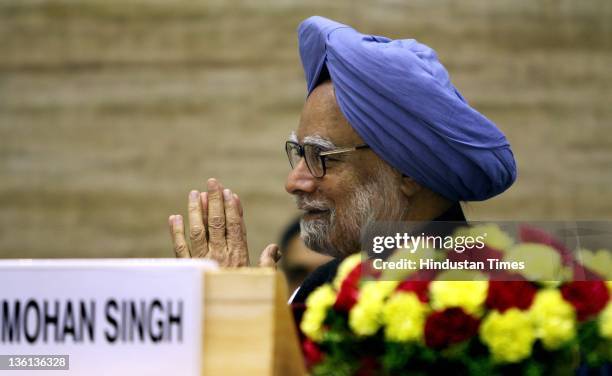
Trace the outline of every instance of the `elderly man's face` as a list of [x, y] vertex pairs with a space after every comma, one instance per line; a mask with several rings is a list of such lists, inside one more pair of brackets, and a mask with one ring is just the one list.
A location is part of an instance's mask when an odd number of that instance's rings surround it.
[[[326, 160], [326, 174], [321, 178], [315, 178], [309, 171], [303, 158], [288, 175], [285, 190], [295, 196], [298, 207], [305, 212], [301, 222], [301, 235], [308, 248], [337, 257], [343, 257], [360, 250], [360, 240], [361, 230], [370, 222], [376, 220], [400, 220], [403, 213], [402, 197], [399, 187], [401, 176], [369, 149], [362, 149], [333, 157]], [[347, 147], [363, 144], [363, 141], [346, 120], [338, 107], [331, 82], [328, 81], [319, 85], [310, 95], [303, 108], [297, 133], [292, 135], [292, 140], [301, 144], [315, 143], [327, 148]]]

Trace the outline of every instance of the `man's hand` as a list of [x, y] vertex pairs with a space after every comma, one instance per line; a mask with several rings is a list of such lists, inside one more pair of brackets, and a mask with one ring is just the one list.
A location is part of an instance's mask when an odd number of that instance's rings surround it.
[[[170, 215], [169, 220], [169, 226], [176, 258], [207, 258], [215, 260], [223, 267], [236, 267], [249, 266], [249, 260], [245, 226], [242, 207], [239, 197], [228, 189], [224, 189], [221, 184], [214, 179], [209, 179], [207, 183], [208, 192], [190, 191], [188, 205], [190, 249], [186, 240], [183, 219], [181, 215]], [[270, 244], [263, 250], [258, 265], [265, 267], [275, 267], [279, 257], [278, 245]]]

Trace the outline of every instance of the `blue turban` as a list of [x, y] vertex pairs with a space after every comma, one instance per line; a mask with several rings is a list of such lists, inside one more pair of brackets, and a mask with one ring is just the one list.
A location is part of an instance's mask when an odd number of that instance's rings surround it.
[[386, 37], [362, 34], [349, 26], [315, 15], [303, 21], [298, 27], [299, 49], [307, 83], [308, 96], [323, 78], [331, 78], [340, 110], [354, 129], [376, 154], [396, 169], [437, 193], [453, 201], [473, 201], [484, 200], [505, 191], [516, 179], [516, 166], [510, 146], [503, 133], [488, 119], [471, 107], [452, 84], [446, 71], [431, 48], [412, 39], [392, 40]]

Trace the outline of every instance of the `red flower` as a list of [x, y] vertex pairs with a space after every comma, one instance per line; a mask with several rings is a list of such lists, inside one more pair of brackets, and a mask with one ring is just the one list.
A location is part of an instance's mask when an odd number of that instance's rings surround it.
[[359, 288], [358, 284], [361, 277], [362, 265], [358, 264], [345, 278], [342, 283], [339, 290], [338, 294], [337, 299], [334, 305], [334, 309], [338, 311], [348, 312], [355, 305], [357, 301], [359, 292]]
[[510, 308], [515, 307], [524, 310], [528, 309], [531, 305], [537, 289], [534, 285], [526, 281], [490, 281], [489, 284], [488, 293], [486, 301], [486, 306], [492, 309], [496, 309], [502, 312]]
[[599, 312], [607, 305], [610, 295], [606, 285], [603, 281], [574, 281], [564, 284], [561, 288], [561, 293], [564, 299], [572, 304], [576, 310], [578, 320], [583, 321]]
[[368, 356], [361, 358], [360, 363], [360, 368], [356, 371], [355, 376], [372, 376], [380, 374], [380, 365], [374, 356]]
[[407, 280], [402, 282], [397, 286], [396, 290], [399, 291], [414, 292], [417, 296], [421, 302], [425, 303], [428, 302], [428, 288], [430, 281], [422, 280]]
[[302, 348], [307, 367], [310, 368], [322, 361], [324, 354], [314, 342], [309, 339], [305, 339], [302, 344]]
[[426, 320], [424, 331], [425, 337], [425, 342], [428, 347], [439, 349], [455, 343], [461, 342], [472, 337], [477, 333], [479, 325], [479, 320], [467, 314], [460, 308], [448, 308], [444, 310], [432, 313]]

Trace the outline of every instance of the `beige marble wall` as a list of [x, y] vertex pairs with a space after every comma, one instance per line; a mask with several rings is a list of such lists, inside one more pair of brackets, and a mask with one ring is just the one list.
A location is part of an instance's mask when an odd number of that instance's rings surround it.
[[295, 30], [300, 20], [315, 13], [350, 23], [365, 32], [420, 40], [436, 49], [456, 85], [476, 108], [500, 125], [512, 143], [520, 167], [516, 185], [500, 197], [483, 203], [468, 203], [467, 214], [474, 219], [533, 219], [612, 218], [612, 2], [607, 0], [579, 1], [484, 0], [344, 1], [323, 2], [271, 1], [60, 1], [22, 0], [0, 2], [0, 257], [85, 257], [172, 256], [166, 229], [167, 214], [186, 211], [187, 191], [203, 187], [207, 177], [216, 176], [242, 196], [245, 206], [251, 251], [255, 255], [268, 243], [276, 240], [284, 223], [295, 214], [292, 200], [282, 187], [288, 166], [283, 149], [284, 138], [296, 126], [305, 91], [297, 50]]

